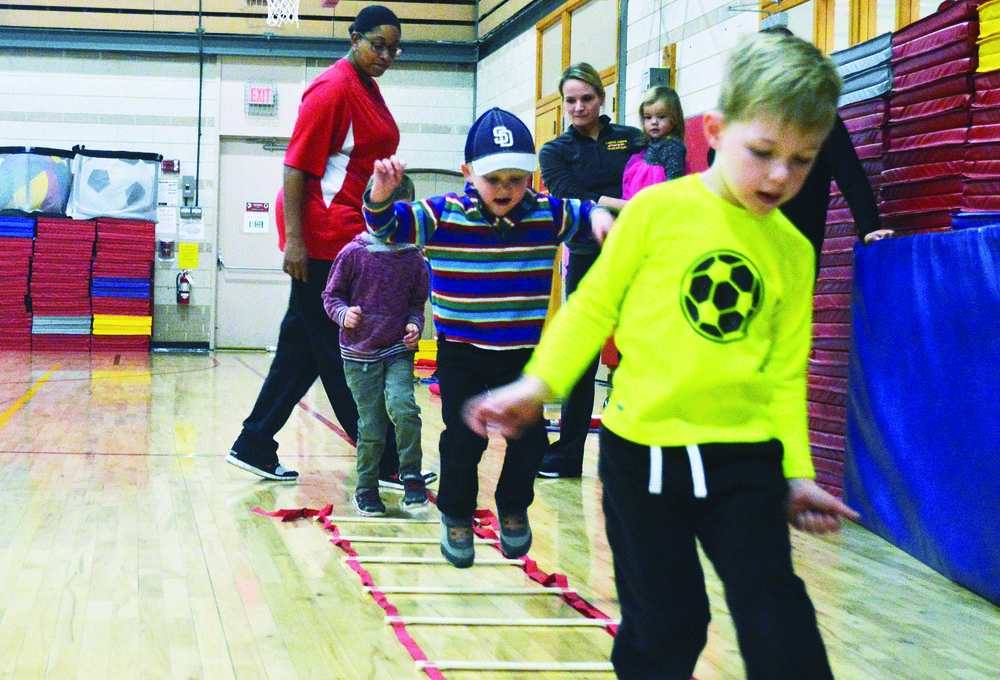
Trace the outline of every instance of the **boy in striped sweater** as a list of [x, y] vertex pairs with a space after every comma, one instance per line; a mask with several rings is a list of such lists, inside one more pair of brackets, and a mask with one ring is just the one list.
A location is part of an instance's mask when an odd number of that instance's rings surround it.
[[[467, 138], [462, 170], [467, 182], [465, 193], [439, 196], [412, 203], [391, 203], [390, 196], [406, 167], [396, 156], [375, 163], [372, 189], [365, 197], [365, 215], [372, 233], [386, 241], [412, 243], [423, 248], [431, 268], [431, 298], [438, 341], [437, 374], [441, 390], [443, 429], [439, 445], [441, 468], [438, 502], [442, 523], [441, 551], [455, 567], [466, 568], [474, 563], [472, 519], [478, 503], [478, 465], [489, 441], [467, 427], [461, 415], [464, 402], [476, 394], [505, 384], [518, 377], [539, 340], [551, 295], [552, 265], [559, 243], [603, 240], [613, 225], [613, 215], [589, 201], [555, 198], [529, 188], [537, 163], [532, 135], [519, 117], [494, 107], [475, 121]], [[518, 438], [509, 438], [495, 496], [500, 523], [501, 547], [507, 557], [525, 556], [532, 542], [527, 510], [533, 499], [533, 479], [549, 441], [544, 426], [538, 422]]]

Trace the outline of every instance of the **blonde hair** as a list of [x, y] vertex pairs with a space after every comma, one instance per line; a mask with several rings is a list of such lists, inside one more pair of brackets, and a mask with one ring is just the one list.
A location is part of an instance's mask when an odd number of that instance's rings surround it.
[[560, 96], [563, 96], [563, 87], [566, 81], [571, 80], [579, 80], [591, 86], [596, 92], [600, 99], [604, 99], [605, 95], [604, 87], [599, 73], [593, 66], [585, 62], [581, 62], [570, 66], [563, 72], [559, 82], [559, 88]]
[[645, 108], [658, 102], [664, 104], [673, 126], [669, 134], [684, 139], [685, 135], [685, 123], [683, 111], [679, 97], [675, 90], [668, 86], [655, 86], [647, 91], [639, 107], [640, 125], [645, 114]]
[[829, 131], [834, 122], [841, 85], [841, 79], [832, 62], [813, 45], [795, 36], [776, 33], [757, 33], [742, 38], [727, 59], [719, 103], [719, 108], [726, 122], [745, 120], [761, 114], [776, 116], [786, 123], [811, 131]]

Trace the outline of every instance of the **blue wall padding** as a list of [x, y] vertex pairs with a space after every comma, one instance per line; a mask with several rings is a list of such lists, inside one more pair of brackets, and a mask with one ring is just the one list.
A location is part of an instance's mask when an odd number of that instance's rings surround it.
[[852, 300], [852, 337], [849, 367], [845, 469], [845, 500], [862, 514], [861, 524], [947, 577], [1000, 605], [1000, 257], [1000, 226], [975, 229], [910, 236], [856, 248]]

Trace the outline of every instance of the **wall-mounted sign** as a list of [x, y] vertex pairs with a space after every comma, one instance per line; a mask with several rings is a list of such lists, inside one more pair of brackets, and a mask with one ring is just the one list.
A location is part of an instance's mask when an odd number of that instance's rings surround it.
[[269, 209], [269, 203], [265, 203], [247, 202], [245, 207], [244, 230], [245, 233], [268, 233]]
[[245, 86], [245, 111], [248, 115], [267, 116], [271, 116], [276, 115], [277, 109], [277, 92], [274, 84], [256, 83], [247, 83]]
[[268, 85], [256, 85], [248, 84], [245, 91], [246, 103], [257, 105], [273, 105], [275, 102], [274, 88]]

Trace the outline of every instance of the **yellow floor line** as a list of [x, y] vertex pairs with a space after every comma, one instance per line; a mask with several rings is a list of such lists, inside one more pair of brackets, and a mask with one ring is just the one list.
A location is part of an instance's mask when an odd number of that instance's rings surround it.
[[195, 452], [196, 438], [194, 425], [190, 424], [177, 424], [175, 427], [175, 437], [174, 437], [176, 453], [182, 455], [193, 455]]
[[38, 390], [53, 374], [62, 364], [56, 364], [51, 368], [29, 388], [29, 390], [5, 411], [0, 417], [0, 428], [2, 428], [10, 417], [26, 403], [27, 403]]

